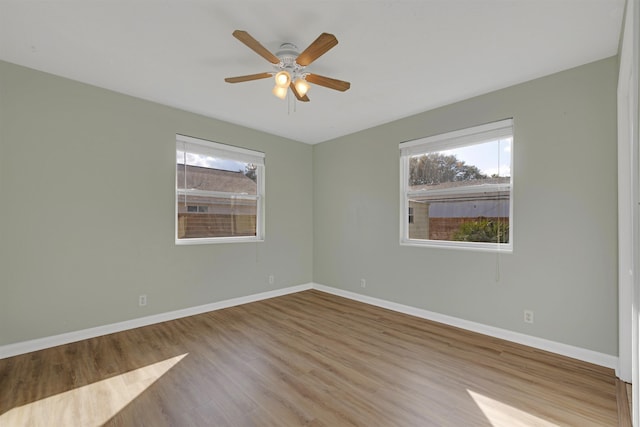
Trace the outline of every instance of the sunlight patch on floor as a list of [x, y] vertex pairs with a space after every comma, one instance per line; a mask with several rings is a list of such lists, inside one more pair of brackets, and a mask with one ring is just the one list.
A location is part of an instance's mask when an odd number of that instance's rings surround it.
[[[76, 425], [81, 426], [100, 426], [110, 419], [130, 403], [150, 386], [184, 358], [189, 353], [185, 353], [147, 366], [52, 396], [12, 409], [0, 416], [0, 425], [13, 426], [49, 426], [53, 425], [68, 426]], [[99, 402], [99, 407], [94, 402]]]
[[467, 391], [493, 427], [507, 427], [556, 426], [556, 424], [549, 422], [529, 413], [516, 408], [491, 398], [467, 389]]

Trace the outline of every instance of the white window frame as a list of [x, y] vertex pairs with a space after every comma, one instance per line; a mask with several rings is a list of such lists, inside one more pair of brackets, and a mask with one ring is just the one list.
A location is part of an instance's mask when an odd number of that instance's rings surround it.
[[[183, 135], [176, 134], [176, 152], [184, 151], [248, 163], [256, 164], [256, 173], [257, 195], [252, 195], [178, 188], [178, 178], [177, 169], [174, 163], [175, 183], [175, 201], [174, 205], [175, 211], [174, 218], [175, 228], [174, 233], [176, 245], [210, 244], [244, 242], [263, 242], [265, 234], [265, 154], [261, 152]], [[256, 236], [249, 236], [210, 237], [178, 239], [178, 204], [180, 195], [199, 195], [252, 200], [256, 200]]]
[[[407, 246], [433, 247], [440, 248], [513, 253], [513, 237], [514, 223], [513, 219], [514, 145], [512, 140], [510, 155], [511, 159], [510, 184], [486, 184], [469, 187], [462, 187], [452, 190], [426, 190], [412, 191], [409, 187], [409, 161], [412, 156], [479, 144], [502, 138], [514, 136], [513, 119], [506, 119], [495, 122], [424, 138], [409, 141], [399, 144], [400, 154], [400, 244]], [[500, 192], [509, 191], [509, 243], [467, 242], [424, 239], [410, 239], [408, 216], [410, 198], [417, 195], [446, 196], [451, 194], [477, 193], [479, 190], [483, 192]]]

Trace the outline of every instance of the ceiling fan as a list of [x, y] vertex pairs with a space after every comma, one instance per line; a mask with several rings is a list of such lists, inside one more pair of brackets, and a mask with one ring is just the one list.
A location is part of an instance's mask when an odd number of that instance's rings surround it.
[[234, 77], [224, 78], [227, 83], [236, 83], [268, 78], [275, 76], [275, 84], [272, 93], [281, 99], [285, 99], [289, 88], [299, 101], [308, 102], [309, 100], [307, 93], [310, 88], [310, 83], [340, 91], [347, 91], [350, 87], [350, 83], [345, 81], [335, 79], [308, 72], [306, 67], [339, 43], [335, 36], [327, 33], [323, 33], [303, 51], [299, 54], [297, 46], [291, 43], [283, 43], [275, 54], [272, 53], [245, 31], [235, 30], [232, 34], [236, 38], [273, 65], [274, 71]]

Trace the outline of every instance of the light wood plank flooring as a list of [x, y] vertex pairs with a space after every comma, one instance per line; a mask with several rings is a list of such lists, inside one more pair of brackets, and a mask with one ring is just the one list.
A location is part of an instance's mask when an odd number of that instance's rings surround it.
[[0, 425], [5, 426], [307, 426], [613, 426], [618, 425], [615, 376], [612, 370], [311, 290], [70, 344], [7, 359], [0, 360]]

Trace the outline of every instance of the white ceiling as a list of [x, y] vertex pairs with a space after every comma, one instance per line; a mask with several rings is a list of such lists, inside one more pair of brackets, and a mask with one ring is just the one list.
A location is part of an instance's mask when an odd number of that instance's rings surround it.
[[[332, 0], [192, 1], [180, 0], [148, 1], [139, 0], [0, 0], [0, 59], [307, 143], [318, 143], [467, 98], [617, 54], [624, 0], [436, 0], [415, 1]], [[245, 30], [275, 54], [282, 42], [293, 42], [302, 50], [324, 31], [336, 35], [339, 44], [307, 68], [312, 72], [352, 82], [350, 91], [340, 92], [316, 86], [309, 91], [310, 103], [282, 101], [272, 95], [272, 79], [233, 84], [224, 83], [225, 77], [272, 71], [270, 64], [230, 35], [235, 28]]]

